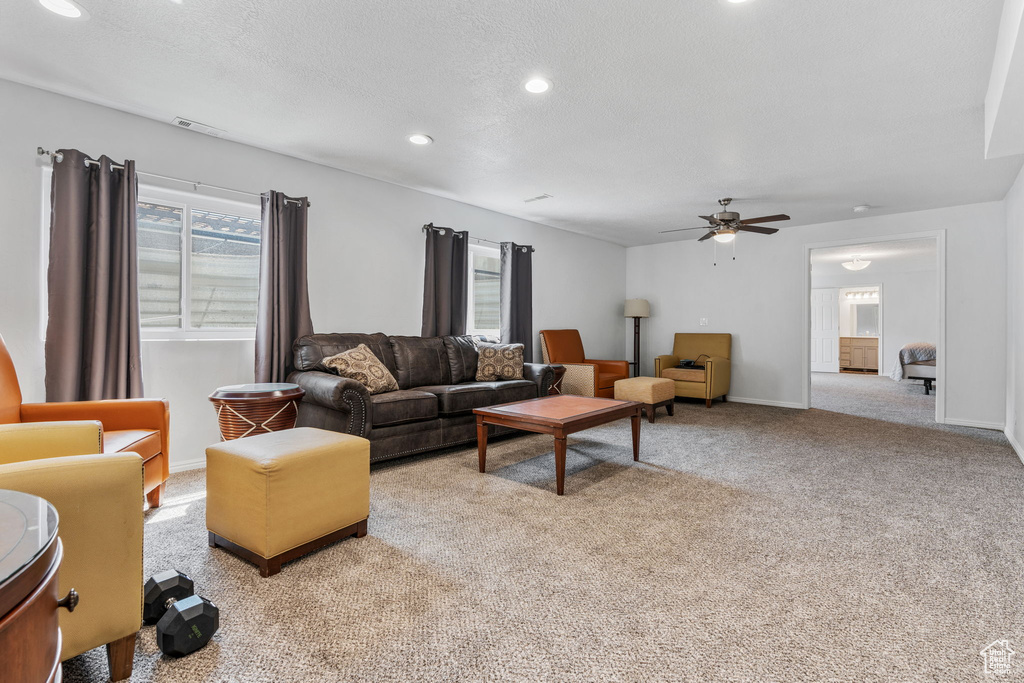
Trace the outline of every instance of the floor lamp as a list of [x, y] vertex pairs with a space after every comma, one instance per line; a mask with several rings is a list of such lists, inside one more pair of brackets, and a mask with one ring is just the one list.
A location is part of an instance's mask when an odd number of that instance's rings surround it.
[[644, 299], [629, 299], [625, 301], [624, 313], [624, 317], [634, 319], [634, 358], [633, 365], [635, 377], [640, 375], [640, 319], [650, 317], [650, 305], [648, 301]]

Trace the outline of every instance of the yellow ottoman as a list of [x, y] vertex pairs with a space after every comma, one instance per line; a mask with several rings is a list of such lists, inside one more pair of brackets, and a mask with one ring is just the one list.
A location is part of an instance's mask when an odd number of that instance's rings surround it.
[[257, 565], [263, 578], [278, 573], [282, 564], [333, 542], [352, 535], [359, 537], [366, 535], [369, 510], [369, 441], [363, 438], [312, 428], [298, 428], [222, 442], [207, 448], [207, 502], [206, 517], [210, 546], [224, 548]]
[[671, 379], [647, 377], [635, 377], [616, 381], [614, 385], [614, 399], [619, 400], [636, 401], [644, 404], [644, 408], [651, 423], [655, 422], [655, 410], [661, 406], [665, 406], [669, 415], [674, 415], [674, 402], [675, 394], [674, 383]]

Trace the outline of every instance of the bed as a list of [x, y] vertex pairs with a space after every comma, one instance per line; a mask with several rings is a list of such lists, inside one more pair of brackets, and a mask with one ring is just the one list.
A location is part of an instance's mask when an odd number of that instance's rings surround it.
[[937, 352], [934, 344], [923, 342], [919, 342], [904, 345], [900, 350], [896, 361], [890, 374], [890, 378], [898, 382], [904, 379], [924, 380], [925, 395], [929, 395], [936, 377], [936, 364]]

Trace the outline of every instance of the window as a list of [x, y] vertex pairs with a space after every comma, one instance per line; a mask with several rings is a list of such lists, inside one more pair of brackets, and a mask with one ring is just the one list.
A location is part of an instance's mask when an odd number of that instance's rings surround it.
[[256, 324], [261, 226], [259, 205], [143, 187], [137, 205], [141, 325], [144, 338], [252, 338]]
[[467, 327], [467, 334], [499, 336], [500, 330], [499, 316], [500, 312], [499, 296], [500, 292], [500, 257], [497, 249], [476, 245], [469, 245], [469, 281]]

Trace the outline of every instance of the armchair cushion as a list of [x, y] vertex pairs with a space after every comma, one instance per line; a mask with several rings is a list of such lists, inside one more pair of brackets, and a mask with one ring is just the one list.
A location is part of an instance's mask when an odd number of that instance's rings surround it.
[[127, 451], [136, 453], [146, 461], [161, 452], [160, 431], [134, 429], [136, 430], [122, 430], [104, 431], [103, 436], [103, 452], [112, 453]]
[[681, 381], [704, 383], [706, 372], [705, 368], [686, 368], [670, 367], [662, 371], [661, 376], [665, 378]]
[[542, 330], [541, 334], [551, 363], [583, 363], [585, 356], [581, 337], [579, 331], [574, 329], [565, 329], [563, 330]]

